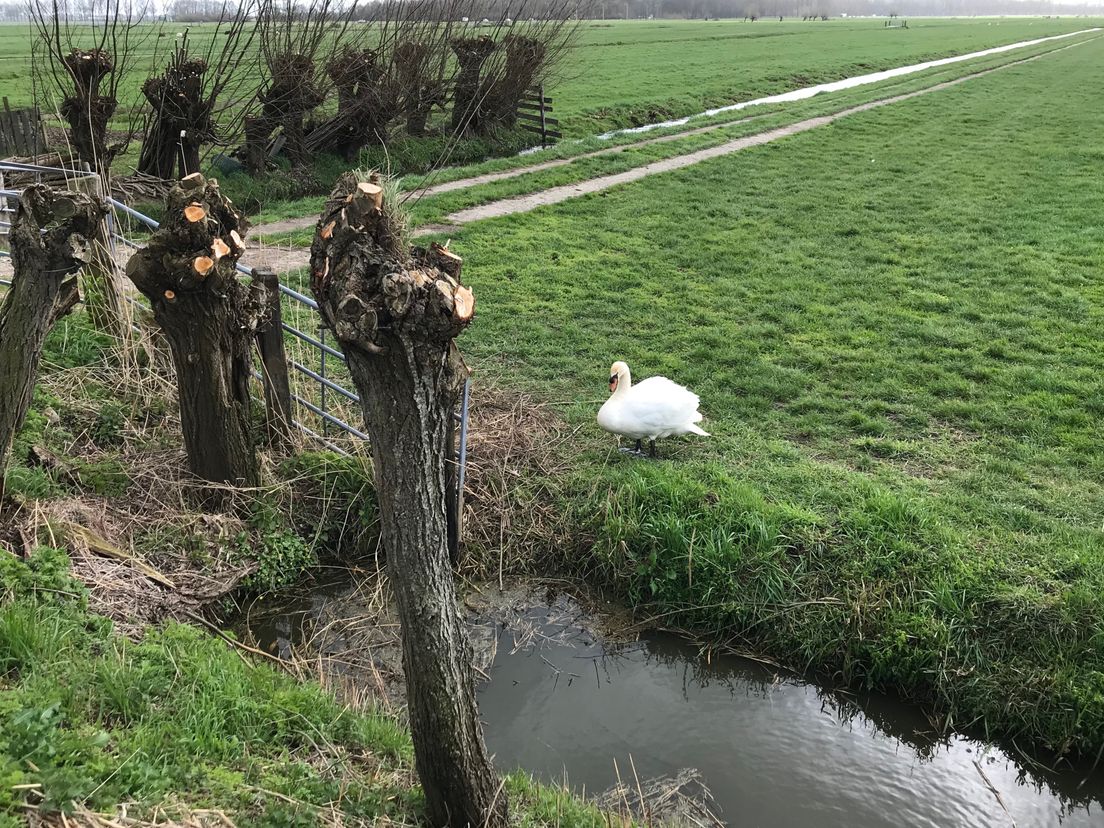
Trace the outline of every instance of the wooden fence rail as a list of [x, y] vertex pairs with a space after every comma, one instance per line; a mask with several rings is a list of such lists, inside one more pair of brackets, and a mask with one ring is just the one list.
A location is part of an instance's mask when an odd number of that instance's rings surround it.
[[36, 155], [44, 149], [45, 143], [40, 114], [37, 109], [11, 109], [7, 96], [3, 97], [0, 112], [0, 157]]
[[548, 113], [553, 112], [553, 99], [545, 96], [543, 84], [534, 91], [526, 92], [519, 103], [516, 114], [520, 128], [541, 135], [541, 147], [546, 147], [563, 137], [558, 130], [559, 120], [553, 117], [549, 117]]

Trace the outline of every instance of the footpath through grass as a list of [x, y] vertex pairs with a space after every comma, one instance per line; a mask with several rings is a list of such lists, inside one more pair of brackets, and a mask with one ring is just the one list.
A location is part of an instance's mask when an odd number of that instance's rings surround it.
[[[412, 226], [432, 224], [453, 225], [453, 212], [497, 201], [621, 172], [797, 122], [807, 118], [833, 114], [852, 106], [932, 87], [945, 82], [1073, 47], [1077, 44], [1102, 36], [1098, 33], [1088, 33], [1076, 38], [1046, 43], [844, 91], [823, 93], [805, 101], [766, 105], [747, 111], [697, 119], [687, 125], [635, 135], [622, 135], [605, 142], [594, 138], [560, 144], [539, 152], [439, 170], [427, 176], [409, 175], [399, 179], [399, 188], [410, 193], [408, 204]], [[317, 196], [281, 204], [282, 215], [304, 218], [297, 229], [263, 233], [264, 243], [308, 248], [314, 235], [313, 220], [326, 197]], [[436, 193], [422, 193], [421, 189], [489, 174], [502, 174], [508, 177]]]
[[[563, 507], [593, 541], [575, 551], [574, 566], [603, 576], [633, 600], [671, 614], [666, 617], [853, 685], [890, 689], [942, 712], [951, 726], [975, 726], [1019, 745], [1096, 754], [1104, 745], [1104, 471], [1101, 323], [1101, 131], [1104, 116], [1093, 98], [1104, 77], [1104, 45], [1099, 41], [936, 93], [850, 118], [823, 129], [555, 207], [466, 227], [455, 242], [479, 299], [479, 321], [463, 344], [475, 366], [549, 400], [580, 400], [563, 408], [570, 424], [583, 426], [573, 479], [561, 486]], [[609, 362], [626, 358], [640, 377], [664, 373], [701, 393], [711, 440], [670, 445], [674, 458], [653, 463], [621, 458], [593, 423]]]

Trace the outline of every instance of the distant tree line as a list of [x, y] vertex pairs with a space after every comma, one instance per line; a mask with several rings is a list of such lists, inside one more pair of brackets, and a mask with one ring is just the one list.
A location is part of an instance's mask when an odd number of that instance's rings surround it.
[[[811, 18], [849, 16], [900, 16], [923, 17], [987, 15], [1020, 15], [1059, 16], [1096, 15], [1104, 13], [1104, 3], [1067, 4], [1045, 0], [581, 0], [570, 6], [570, 13], [584, 19], [625, 19], [670, 18], [681, 19], [738, 18]], [[486, 20], [493, 22], [520, 16], [543, 18], [554, 12], [563, 13], [567, 6], [560, 0], [526, 0], [523, 10], [517, 0], [479, 0], [464, 4], [463, 15], [473, 24]], [[164, 6], [163, 19], [182, 23], [220, 20], [224, 15], [224, 0], [177, 0]], [[459, 4], [447, 1], [406, 0], [402, 5], [416, 6], [422, 19], [452, 19], [459, 11]], [[358, 3], [349, 19], [360, 21], [377, 19], [383, 9], [394, 10], [399, 3]], [[28, 19], [28, 5], [23, 2], [0, 3], [0, 22], [14, 22]], [[75, 20], [82, 17], [79, 4], [71, 4], [71, 15]], [[151, 20], [158, 17], [151, 13], [145, 17]]]

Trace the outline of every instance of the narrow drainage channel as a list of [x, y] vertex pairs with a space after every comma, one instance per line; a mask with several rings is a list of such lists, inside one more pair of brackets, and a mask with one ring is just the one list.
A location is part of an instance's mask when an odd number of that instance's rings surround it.
[[[479, 668], [488, 678], [479, 687], [479, 705], [488, 745], [500, 769], [523, 768], [548, 783], [568, 785], [614, 809], [622, 802], [640, 813], [685, 824], [803, 828], [986, 828], [999, 826], [1083, 828], [1104, 825], [1104, 773], [1068, 766], [1052, 771], [1026, 765], [1001, 748], [966, 736], [938, 737], [919, 709], [879, 694], [854, 695], [830, 690], [748, 658], [713, 653], [707, 658], [688, 640], [670, 633], [648, 632], [632, 640], [617, 640], [615, 614], [589, 610], [566, 594], [522, 589], [488, 597], [480, 593], [465, 600]], [[357, 677], [356, 656], [366, 657], [376, 684], [399, 649], [378, 632], [393, 627], [393, 618], [369, 617], [379, 609], [380, 591], [346, 582], [249, 609], [243, 629], [265, 649], [284, 653], [311, 637], [310, 654], [324, 653], [340, 671]], [[680, 809], [662, 811], [695, 786]]]
[[619, 135], [637, 134], [657, 129], [682, 126], [697, 118], [712, 117], [718, 114], [740, 110], [759, 105], [791, 102], [806, 99], [823, 92], [831, 92], [849, 89], [923, 71], [934, 68], [961, 62], [1100, 31], [1097, 26], [1072, 32], [1002, 45], [982, 50], [866, 74], [796, 89], [787, 92], [723, 106], [685, 117], [607, 132], [597, 136], [602, 141]]

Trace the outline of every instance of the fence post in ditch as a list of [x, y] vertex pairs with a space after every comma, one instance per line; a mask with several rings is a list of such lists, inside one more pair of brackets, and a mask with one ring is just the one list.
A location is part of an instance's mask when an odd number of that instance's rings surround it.
[[292, 413], [292, 399], [287, 359], [284, 344], [279, 283], [277, 274], [272, 269], [254, 269], [254, 276], [264, 286], [269, 307], [266, 324], [257, 331], [257, 343], [262, 361], [268, 433], [271, 443], [290, 441]]

